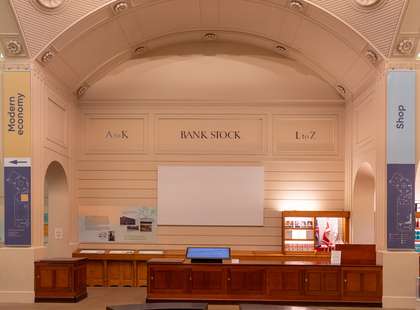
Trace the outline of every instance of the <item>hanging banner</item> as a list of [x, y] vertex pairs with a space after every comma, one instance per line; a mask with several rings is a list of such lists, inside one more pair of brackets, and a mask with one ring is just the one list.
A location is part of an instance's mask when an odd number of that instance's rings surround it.
[[388, 249], [402, 250], [415, 249], [415, 244], [414, 240], [415, 234], [415, 205], [414, 201], [415, 187], [415, 89], [415, 71], [409, 70], [400, 70], [388, 72], [387, 99], [387, 192], [387, 245]]
[[31, 241], [31, 146], [30, 135], [31, 121], [30, 116], [31, 112], [30, 107], [30, 72], [26, 71], [7, 71], [3, 73], [3, 133], [4, 179], [5, 219], [5, 244], [11, 246], [31, 246]]

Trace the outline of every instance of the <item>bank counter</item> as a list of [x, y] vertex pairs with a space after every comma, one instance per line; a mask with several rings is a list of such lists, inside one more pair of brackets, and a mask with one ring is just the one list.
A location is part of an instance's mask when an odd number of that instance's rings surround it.
[[340, 245], [341, 255], [341, 265], [330, 265], [330, 253], [316, 253], [301, 255], [285, 255], [284, 253], [264, 251], [232, 251], [232, 260], [226, 260], [221, 263], [193, 263], [185, 258], [185, 251], [177, 250], [140, 251], [136, 250], [77, 250], [72, 256], [87, 258], [87, 286], [147, 286], [147, 300], [155, 302], [162, 301], [171, 301], [248, 302], [296, 302], [359, 303], [380, 306], [382, 301], [382, 266], [376, 265], [375, 246], [357, 245]]
[[259, 301], [280, 302], [284, 301], [307, 302], [366, 303], [380, 305], [382, 301], [382, 267], [374, 265], [355, 265], [351, 264], [337, 265], [332, 265], [328, 262], [253, 260], [240, 260], [239, 263], [225, 262], [221, 264], [203, 263], [192, 263], [187, 260], [179, 259], [151, 259], [148, 263], [148, 282], [147, 301], [193, 300], [246, 302], [253, 301]]
[[[143, 286], [147, 286], [147, 261], [154, 258], [175, 258], [180, 259], [185, 257], [185, 250], [120, 250], [98, 249], [79, 249], [73, 253], [73, 257], [83, 258], [87, 258], [87, 286], [93, 287], [96, 286], [126, 286], [130, 287]], [[316, 261], [328, 261], [329, 257], [328, 253], [285, 255], [282, 253], [271, 251], [232, 251], [232, 257], [243, 260], [293, 260]]]

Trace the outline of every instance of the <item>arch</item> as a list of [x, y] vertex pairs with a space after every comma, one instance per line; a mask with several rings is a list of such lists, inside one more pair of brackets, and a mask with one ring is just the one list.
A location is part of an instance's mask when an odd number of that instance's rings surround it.
[[[383, 57], [365, 38], [344, 22], [310, 2], [305, 2], [303, 10], [293, 10], [283, 2], [242, 0], [221, 1], [218, 5], [210, 1], [202, 7], [193, 6], [190, 0], [151, 0], [146, 2], [134, 1], [124, 12], [117, 13], [113, 11], [114, 0], [98, 9], [77, 22], [61, 34], [45, 49], [38, 56], [38, 60], [75, 91], [81, 88], [80, 95], [101, 76], [119, 64], [132, 58], [140, 57], [157, 48], [181, 42], [193, 42], [211, 40], [234, 42], [240, 42], [263, 47], [299, 61], [303, 63], [319, 74], [334, 87], [338, 85], [344, 86], [346, 96], [360, 92], [370, 83], [376, 74], [376, 66]], [[367, 57], [366, 50], [375, 51], [375, 57]], [[244, 18], [248, 13], [252, 11], [252, 18]], [[48, 51], [54, 57], [44, 57]], [[207, 37], [207, 33], [215, 34]], [[342, 93], [344, 88], [339, 88]]]
[[63, 166], [58, 161], [54, 161], [49, 164], [45, 174], [44, 195], [44, 207], [47, 211], [48, 224], [45, 228], [48, 232], [48, 236], [46, 244], [47, 250], [47, 255], [50, 257], [56, 257], [71, 256], [71, 251], [69, 247], [70, 233], [70, 198], [67, 177]]
[[247, 44], [227, 42], [193, 42], [188, 44], [182, 43], [174, 44], [149, 53], [140, 59], [129, 60], [116, 67], [90, 87], [89, 91], [79, 100], [83, 103], [90, 102], [154, 102], [162, 102], [175, 100], [192, 104], [211, 101], [215, 103], [238, 102], [244, 103], [255, 102], [263, 103], [318, 102], [340, 105], [345, 102], [330, 85], [315, 72], [298, 62], [264, 49]]
[[365, 162], [359, 168], [356, 174], [353, 190], [353, 200], [351, 214], [351, 229], [352, 243], [361, 244], [375, 244], [375, 231], [376, 227], [375, 218], [376, 207], [375, 202], [375, 179], [374, 172], [371, 165]]

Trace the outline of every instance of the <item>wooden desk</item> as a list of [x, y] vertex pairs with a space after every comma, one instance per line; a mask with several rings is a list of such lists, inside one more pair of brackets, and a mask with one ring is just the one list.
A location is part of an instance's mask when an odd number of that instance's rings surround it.
[[[185, 250], [164, 250], [162, 254], [139, 254], [137, 249], [133, 254], [111, 254], [109, 250], [104, 250], [104, 254], [93, 254], [81, 253], [80, 249], [73, 253], [73, 257], [80, 257], [87, 258], [87, 286], [147, 286], [147, 260], [154, 258], [177, 258], [181, 259], [185, 257]], [[261, 251], [234, 251], [232, 253], [232, 257], [244, 260], [298, 260], [321, 261], [329, 261], [329, 254], [321, 253], [286, 255], [279, 252]]]
[[227, 263], [219, 264], [192, 264], [179, 259], [153, 259], [148, 262], [148, 282], [147, 301], [185, 300], [192, 301], [198, 300], [203, 301], [265, 301], [280, 302], [284, 301], [297, 302], [331, 302], [354, 303], [368, 303], [380, 305], [382, 300], [382, 267], [373, 265], [345, 265], [335, 266], [325, 262], [291, 261], [242, 261], [238, 264]]
[[35, 302], [51, 301], [68, 302], [76, 302], [86, 297], [87, 296], [86, 283], [86, 265], [87, 259], [83, 258], [59, 258], [55, 259], [48, 259], [37, 261], [35, 263]]

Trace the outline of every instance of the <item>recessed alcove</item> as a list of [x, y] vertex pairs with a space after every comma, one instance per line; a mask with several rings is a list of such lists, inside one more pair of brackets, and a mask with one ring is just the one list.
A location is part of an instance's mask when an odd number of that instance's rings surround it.
[[375, 200], [375, 182], [374, 171], [369, 163], [363, 163], [358, 170], [355, 178], [351, 215], [351, 219], [352, 243], [361, 244], [375, 244], [375, 213], [376, 209]]
[[47, 237], [44, 241], [47, 249], [47, 253], [48, 257], [71, 257], [71, 251], [69, 247], [70, 237], [70, 227], [71, 221], [70, 200], [67, 177], [63, 167], [59, 162], [55, 161], [48, 166], [45, 177], [45, 186], [44, 203], [46, 204], [44, 212], [48, 215], [44, 219], [48, 218], [48, 223], [44, 223], [44, 229], [48, 231]]

